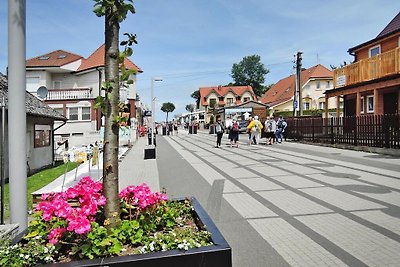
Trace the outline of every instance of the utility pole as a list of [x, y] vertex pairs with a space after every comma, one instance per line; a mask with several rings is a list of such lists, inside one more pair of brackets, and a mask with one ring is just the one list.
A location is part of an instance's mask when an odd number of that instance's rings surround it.
[[301, 76], [302, 58], [302, 52], [297, 52], [296, 63], [296, 88], [298, 91], [298, 100], [299, 112], [299, 116], [302, 116], [303, 114], [303, 107], [301, 81]]
[[296, 71], [296, 77], [295, 75], [296, 80], [294, 84], [294, 88], [293, 103], [293, 117], [295, 117], [297, 116], [298, 98], [297, 91], [298, 93], [297, 87], [297, 64], [296, 55], [294, 55], [293, 65], [293, 69], [295, 69]]

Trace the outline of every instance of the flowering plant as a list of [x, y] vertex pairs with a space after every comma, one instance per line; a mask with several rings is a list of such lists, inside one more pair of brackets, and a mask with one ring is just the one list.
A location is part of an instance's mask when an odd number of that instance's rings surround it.
[[34, 218], [30, 223], [27, 234], [23, 238], [23, 242], [10, 246], [0, 247], [0, 266], [32, 266], [36, 264], [55, 262], [66, 262], [74, 259], [87, 258], [144, 253], [152, 251], [160, 251], [174, 249], [187, 249], [211, 244], [210, 234], [205, 230], [199, 229], [194, 222], [190, 200], [180, 201], [169, 201], [165, 194], [151, 191], [148, 185], [129, 186], [121, 191], [119, 195], [122, 207], [121, 222], [120, 227], [114, 228], [109, 231], [104, 227], [108, 223], [108, 219], [103, 216], [102, 210], [106, 202], [105, 198], [102, 194], [102, 184], [94, 181], [89, 177], [83, 177], [79, 183], [64, 192], [42, 195], [42, 201], [38, 204]]

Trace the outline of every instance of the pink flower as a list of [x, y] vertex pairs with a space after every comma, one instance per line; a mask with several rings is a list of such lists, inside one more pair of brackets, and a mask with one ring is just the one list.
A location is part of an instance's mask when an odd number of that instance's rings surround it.
[[119, 197], [129, 204], [132, 205], [138, 205], [141, 209], [145, 209], [149, 206], [156, 204], [160, 201], [167, 200], [167, 196], [159, 192], [152, 193], [148, 185], [144, 183], [138, 186], [129, 186], [120, 192]]
[[68, 223], [67, 231], [73, 231], [78, 234], [83, 234], [87, 233], [91, 230], [91, 226], [90, 222], [87, 218], [86, 216], [79, 216], [77, 213], [76, 216], [72, 216], [67, 219]]
[[64, 228], [56, 228], [52, 230], [51, 230], [49, 234], [48, 235], [49, 243], [54, 244], [58, 243], [58, 242], [62, 236], [62, 234], [67, 230]]

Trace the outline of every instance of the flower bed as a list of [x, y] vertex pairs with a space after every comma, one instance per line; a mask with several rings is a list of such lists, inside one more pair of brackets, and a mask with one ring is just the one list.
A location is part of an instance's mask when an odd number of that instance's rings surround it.
[[[108, 231], [105, 227], [109, 221], [102, 216], [102, 209], [106, 200], [101, 193], [102, 184], [85, 177], [75, 186], [62, 193], [44, 195], [35, 215], [21, 241], [14, 245], [3, 247], [0, 251], [0, 266], [31, 266], [42, 264], [58, 262], [65, 263], [83, 259], [91, 259], [111, 257], [111, 262], [120, 262], [117, 256], [132, 255], [160, 251], [168, 252], [172, 250], [180, 250], [189, 254], [188, 250], [195, 248], [194, 254], [201, 252], [203, 248], [212, 252], [215, 238], [217, 242], [224, 243], [223, 249], [228, 253], [230, 263], [230, 248], [222, 237], [214, 237], [204, 226], [204, 220], [200, 220], [193, 208], [192, 203], [198, 205], [197, 201], [188, 199], [171, 201], [167, 201], [166, 195], [158, 192], [152, 193], [146, 183], [139, 186], [130, 186], [120, 192], [122, 212], [120, 227]], [[207, 221], [213, 231], [217, 230], [212, 222]], [[88, 262], [83, 265], [72, 264], [74, 266], [88, 266]], [[71, 201], [79, 203], [78, 205], [71, 205]], [[137, 259], [144, 259], [140, 255]], [[202, 213], [206, 213], [200, 208]]]

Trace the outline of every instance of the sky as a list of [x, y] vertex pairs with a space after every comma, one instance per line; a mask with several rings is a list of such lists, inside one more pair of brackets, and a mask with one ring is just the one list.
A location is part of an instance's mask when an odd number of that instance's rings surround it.
[[[142, 102], [150, 106], [151, 77], [161, 77], [163, 81], [154, 83], [154, 92], [156, 99], [156, 120], [164, 119], [165, 114], [160, 111], [161, 103], [172, 102], [177, 107], [173, 114], [185, 113], [185, 106], [194, 102], [191, 93], [203, 86], [225, 85], [233, 81], [230, 75], [233, 63], [239, 63], [245, 56], [259, 55], [262, 62], [269, 71], [265, 78], [265, 84], [272, 84], [294, 73], [293, 65], [294, 55], [299, 51], [303, 51], [303, 67], [308, 68], [320, 63], [328, 68], [352, 61], [353, 57], [347, 53], [347, 49], [375, 38], [383, 29], [400, 11], [400, 1], [392, 0], [332, 0], [328, 1], [314, 0], [176, 0], [135, 0], [136, 14], [130, 14], [122, 24], [120, 30], [121, 36], [126, 32], [136, 34], [138, 43], [133, 47], [134, 53], [130, 59], [144, 71], [137, 75], [137, 90]], [[86, 58], [104, 42], [104, 17], [98, 18], [93, 12], [93, 0], [27, 0], [26, 21], [26, 55], [27, 59], [51, 52], [59, 49], [78, 54]], [[0, 72], [5, 73], [7, 64], [7, 16], [8, 0], [0, 0]]]

